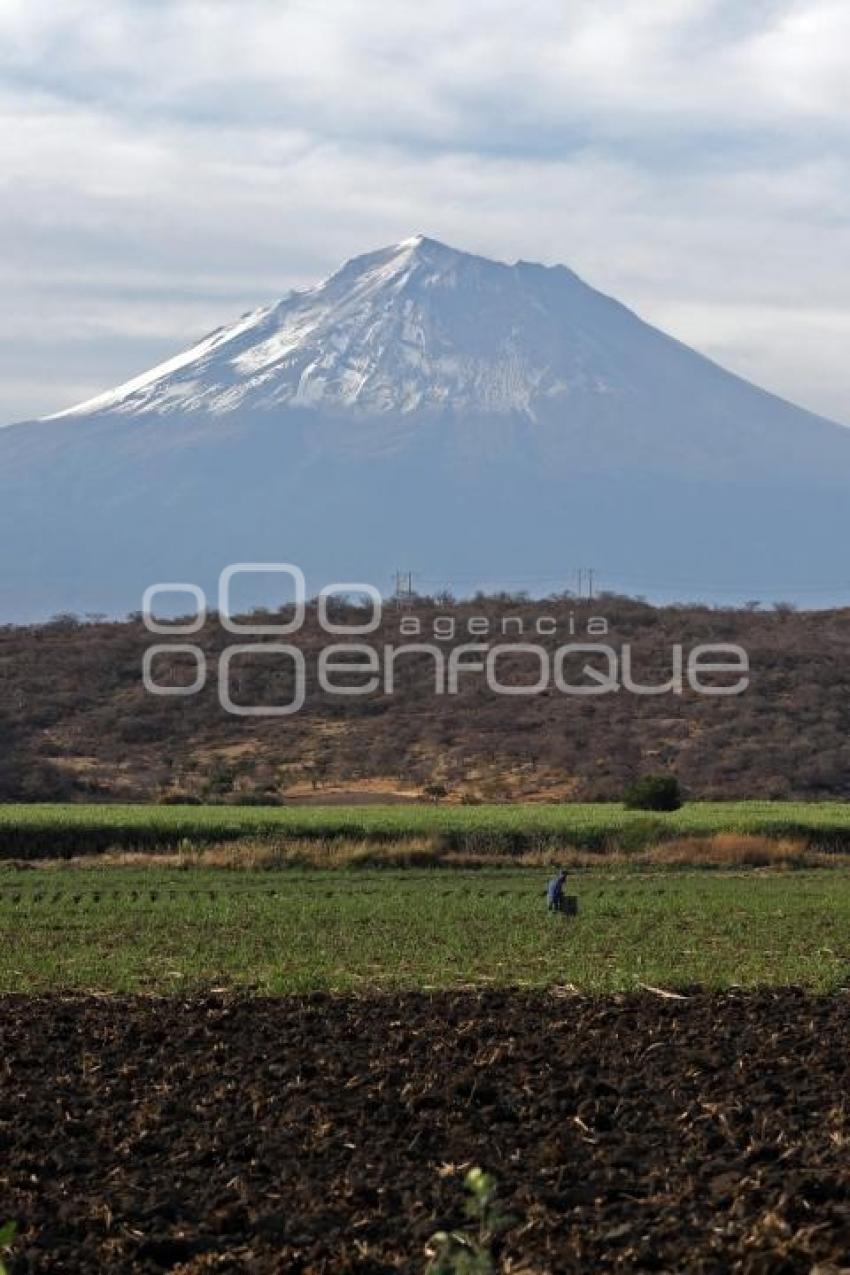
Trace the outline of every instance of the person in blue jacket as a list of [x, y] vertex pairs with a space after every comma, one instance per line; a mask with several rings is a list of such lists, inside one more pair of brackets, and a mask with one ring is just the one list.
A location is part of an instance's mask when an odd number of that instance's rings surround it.
[[548, 911], [557, 912], [561, 911], [563, 886], [567, 875], [566, 870], [561, 869], [556, 876], [549, 881], [547, 888], [547, 899]]

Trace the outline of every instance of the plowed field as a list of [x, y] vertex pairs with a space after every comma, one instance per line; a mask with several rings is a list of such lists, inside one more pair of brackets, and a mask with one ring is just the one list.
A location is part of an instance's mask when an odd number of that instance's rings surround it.
[[679, 1272], [809, 1272], [818, 1264], [850, 1265], [850, 996], [816, 997], [781, 991], [693, 995], [681, 1000], [644, 994], [591, 999], [558, 992], [423, 993], [279, 998], [4, 997], [0, 1002], [0, 1221], [18, 1221], [11, 1272], [234, 1271], [329, 1275], [424, 1270], [427, 1239], [438, 1227], [463, 1224], [461, 1181], [464, 1167], [477, 1163], [496, 1175], [511, 1224], [495, 1247], [501, 1270], [542, 1273], [632, 1270]]

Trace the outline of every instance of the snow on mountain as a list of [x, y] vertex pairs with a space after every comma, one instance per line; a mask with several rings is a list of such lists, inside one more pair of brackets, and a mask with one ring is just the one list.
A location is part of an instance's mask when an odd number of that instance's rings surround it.
[[563, 266], [496, 263], [418, 236], [347, 262], [326, 281], [245, 316], [145, 374], [56, 416], [0, 429], [0, 619], [42, 617], [62, 609], [122, 612], [136, 607], [146, 586], [159, 580], [196, 580], [213, 599], [220, 569], [231, 562], [297, 561], [313, 588], [333, 580], [370, 580], [381, 586], [400, 565], [447, 584], [508, 582], [528, 576], [567, 583], [570, 564], [592, 562], [604, 580], [626, 580], [655, 596], [712, 596], [715, 582], [761, 596], [761, 582], [780, 582], [769, 596], [811, 602], [815, 577], [826, 581], [822, 598], [845, 597], [827, 582], [845, 579], [844, 548], [850, 534], [850, 430], [808, 413], [742, 380], [653, 327]]
[[387, 248], [355, 258], [318, 286], [289, 294], [279, 303], [251, 312], [229, 327], [218, 329], [189, 350], [110, 391], [46, 419], [108, 411], [131, 414], [193, 412], [227, 413], [239, 409], [268, 410], [285, 406], [356, 410], [363, 414], [403, 413], [429, 408], [501, 413], [518, 412], [534, 419], [536, 402], [561, 399], [580, 386], [604, 394], [607, 385], [596, 369], [597, 353], [580, 331], [557, 347], [552, 336], [563, 328], [563, 305], [576, 292], [597, 296], [564, 267], [548, 269], [522, 262], [509, 266], [461, 252], [419, 235]]

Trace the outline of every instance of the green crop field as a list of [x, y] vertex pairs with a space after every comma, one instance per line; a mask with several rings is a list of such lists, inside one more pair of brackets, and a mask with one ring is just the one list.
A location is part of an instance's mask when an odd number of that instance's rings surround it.
[[545, 873], [524, 869], [445, 873], [415, 870], [278, 872], [53, 867], [5, 871], [0, 878], [0, 990], [33, 992], [62, 989], [159, 992], [217, 987], [250, 989], [270, 993], [398, 987], [432, 988], [499, 985], [571, 985], [588, 992], [609, 992], [646, 984], [665, 987], [795, 984], [822, 991], [850, 985], [850, 870], [782, 873], [634, 873], [625, 869], [576, 873], [569, 887], [580, 899], [580, 915], [574, 920], [545, 912]]
[[638, 849], [662, 840], [689, 835], [709, 835], [727, 832], [798, 838], [823, 850], [850, 850], [850, 803], [709, 802], [688, 804], [673, 814], [630, 812], [615, 804], [432, 806], [421, 805], [264, 807], [113, 805], [0, 805], [0, 858], [82, 854], [112, 849], [166, 849], [187, 841], [201, 846], [249, 837], [320, 839], [344, 837], [382, 843], [427, 835], [456, 850], [509, 852], [567, 846], [591, 850]]

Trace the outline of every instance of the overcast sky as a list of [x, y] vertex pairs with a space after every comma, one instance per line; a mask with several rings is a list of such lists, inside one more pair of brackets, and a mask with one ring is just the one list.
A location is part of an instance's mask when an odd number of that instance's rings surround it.
[[498, 258], [563, 262], [661, 327], [768, 388], [850, 425], [850, 2], [844, 0], [407, 0], [24, 0], [0, 0], [0, 424], [61, 409], [136, 374], [246, 310], [324, 276], [347, 257], [419, 232]]

